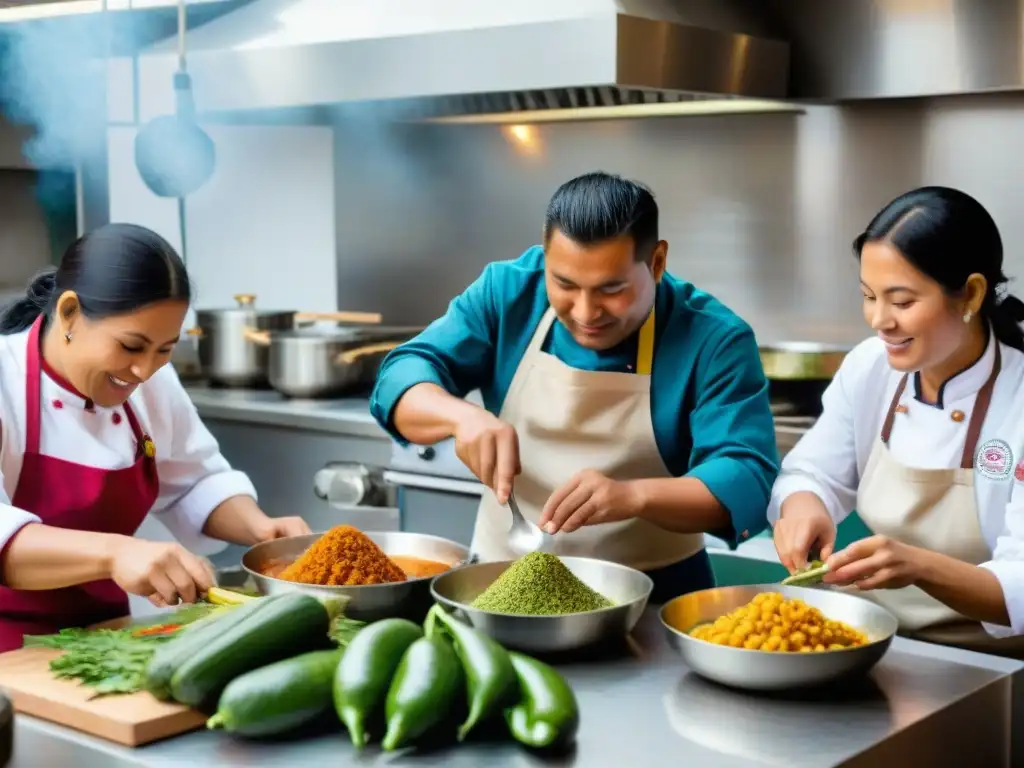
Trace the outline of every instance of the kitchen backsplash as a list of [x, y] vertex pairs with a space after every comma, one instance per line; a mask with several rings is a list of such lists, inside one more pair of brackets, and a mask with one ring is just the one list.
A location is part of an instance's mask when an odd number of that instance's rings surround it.
[[860, 316], [860, 297], [849, 243], [877, 210], [896, 194], [924, 183], [958, 186], [979, 198], [995, 216], [1004, 236], [1008, 274], [1024, 275], [1024, 218], [1019, 211], [1024, 194], [1024, 153], [1019, 151], [1024, 95], [1010, 94], [808, 108], [803, 113], [686, 117], [543, 125], [513, 129], [484, 125], [372, 125], [350, 120], [336, 123], [335, 150], [339, 306], [344, 308], [382, 311], [388, 323], [419, 324], [433, 320], [490, 260], [512, 258], [539, 239], [545, 205], [558, 184], [579, 173], [598, 168], [638, 178], [652, 187], [661, 205], [663, 235], [670, 243], [669, 269], [718, 296], [751, 322], [762, 341], [797, 340], [855, 342], [867, 335]]

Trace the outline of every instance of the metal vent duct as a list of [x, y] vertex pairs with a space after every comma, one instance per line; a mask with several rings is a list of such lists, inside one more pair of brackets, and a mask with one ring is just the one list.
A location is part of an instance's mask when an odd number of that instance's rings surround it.
[[[741, 24], [709, 23], [726, 6], [736, 9], [757, 4], [701, 0], [519, 0], [502, 4], [474, 0], [345, 0], [257, 0], [190, 32], [187, 42], [199, 107], [205, 112], [307, 107], [358, 102], [400, 104], [414, 115], [449, 115], [689, 101], [713, 98], [781, 99], [787, 95], [789, 50], [787, 43], [747, 33], [758, 26], [755, 18]], [[141, 65], [173, 54], [174, 40], [165, 40], [146, 51]], [[166, 66], [153, 64], [154, 71], [166, 72]]]

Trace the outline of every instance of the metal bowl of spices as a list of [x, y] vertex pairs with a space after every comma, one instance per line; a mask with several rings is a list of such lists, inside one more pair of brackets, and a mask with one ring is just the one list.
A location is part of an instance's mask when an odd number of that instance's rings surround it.
[[[896, 617], [887, 610], [863, 597], [835, 590], [764, 584], [709, 589], [683, 595], [668, 602], [661, 609], [660, 617], [670, 645], [678, 651], [689, 668], [703, 677], [730, 687], [762, 691], [781, 691], [825, 684], [868, 672], [888, 650], [898, 625]], [[709, 623], [749, 603], [758, 595], [765, 592], [781, 593], [787, 600], [796, 598], [819, 610], [826, 619], [849, 625], [867, 636], [867, 643], [842, 649], [802, 653], [758, 650], [720, 645], [693, 637], [689, 633], [698, 626]]]
[[[243, 555], [241, 563], [261, 594], [270, 595], [291, 592], [300, 592], [319, 597], [341, 597], [347, 600], [344, 614], [350, 618], [369, 622], [394, 617], [423, 620], [432, 603], [430, 584], [434, 574], [421, 577], [408, 577], [405, 581], [357, 586], [327, 586], [290, 581], [275, 576], [296, 560], [325, 534], [315, 533], [272, 540], [253, 546]], [[468, 557], [469, 550], [457, 542], [431, 535], [409, 532], [368, 532], [364, 534], [381, 548], [386, 555], [407, 572], [410, 561], [438, 563], [451, 567]]]
[[467, 565], [435, 577], [431, 585], [432, 596], [444, 608], [508, 648], [531, 653], [549, 653], [573, 650], [623, 638], [631, 632], [641, 617], [653, 588], [653, 582], [646, 574], [629, 567], [598, 559], [534, 553], [518, 560]]

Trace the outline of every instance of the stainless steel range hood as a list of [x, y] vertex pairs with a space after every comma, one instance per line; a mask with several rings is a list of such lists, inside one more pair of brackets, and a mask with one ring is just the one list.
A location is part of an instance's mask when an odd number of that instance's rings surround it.
[[[299, 108], [352, 103], [382, 104], [408, 118], [574, 108], [582, 110], [630, 104], [662, 104], [715, 99], [783, 99], [787, 94], [789, 52], [787, 43], [747, 33], [758, 26], [757, 19], [741, 10], [758, 3], [715, 0], [435, 0], [257, 0], [188, 33], [187, 43], [199, 109], [205, 112]], [[175, 42], [167, 39], [147, 50], [143, 57], [173, 54]]]
[[989, 92], [1024, 90], [1024, 0], [845, 0], [836, 3], [825, 0], [763, 0], [762, 10], [778, 25], [772, 32], [791, 43], [793, 55], [791, 89], [792, 98], [832, 102], [890, 98], [912, 98]]

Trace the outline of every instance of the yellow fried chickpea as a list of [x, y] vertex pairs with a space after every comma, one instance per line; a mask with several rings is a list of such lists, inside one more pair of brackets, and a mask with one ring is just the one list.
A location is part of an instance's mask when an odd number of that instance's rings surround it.
[[714, 644], [751, 650], [809, 653], [843, 649], [866, 644], [867, 638], [865, 634], [841, 622], [828, 619], [816, 608], [798, 599], [785, 599], [781, 593], [767, 592], [759, 594], [747, 604], [709, 623], [698, 626], [689, 632], [692, 637]]

